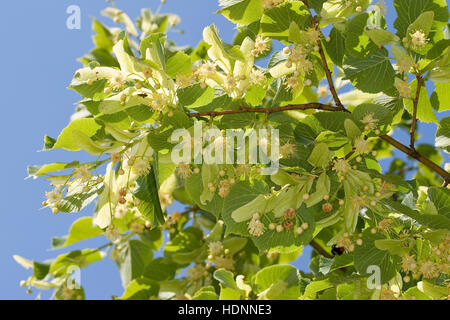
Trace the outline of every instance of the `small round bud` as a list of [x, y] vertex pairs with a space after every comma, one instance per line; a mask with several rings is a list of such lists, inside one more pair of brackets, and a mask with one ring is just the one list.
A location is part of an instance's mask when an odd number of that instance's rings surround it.
[[252, 217], [254, 217], [252, 218], [256, 220], [260, 219], [260, 215], [258, 213], [254, 213]]
[[283, 226], [281, 225], [277, 225], [276, 230], [278, 232], [282, 232], [283, 230]]
[[372, 228], [370, 232], [373, 234], [375, 234], [377, 232], [376, 228]]
[[33, 291], [31, 289], [27, 289], [26, 293], [28, 294], [32, 294]]
[[92, 79], [88, 79], [87, 82], [88, 85], [93, 85], [94, 84], [94, 80]]
[[372, 156], [375, 157], [377, 156], [377, 151], [372, 151]]
[[120, 200], [118, 202], [121, 204], [126, 204], [126, 199], [122, 197], [118, 199]]
[[110, 94], [112, 90], [110, 90], [112, 89], [108, 87], [104, 89], [104, 93], [108, 95]]
[[334, 209], [333, 208], [332, 204], [328, 203], [326, 203], [322, 205], [322, 210], [325, 212], [330, 212]]
[[224, 252], [226, 255], [230, 254], [230, 250], [229, 249], [225, 249]]
[[168, 112], [168, 117], [173, 117], [174, 115], [175, 114], [171, 111]]
[[331, 41], [331, 37], [328, 36], [325, 38], [326, 42], [330, 42]]
[[283, 50], [283, 53], [287, 55], [291, 53], [291, 49], [289, 47], [285, 47]]
[[55, 208], [52, 208], [53, 215], [54, 214], [58, 214], [59, 213], [59, 209], [54, 207]]
[[42, 204], [43, 207], [45, 207], [49, 204], [45, 201], [43, 201]]
[[331, 198], [330, 197], [329, 195], [325, 195], [323, 198], [323, 200], [327, 201]]
[[270, 223], [268, 227], [269, 227], [270, 230], [275, 230], [276, 229], [276, 225], [274, 223]]
[[301, 227], [303, 227], [301, 228], [305, 230], [308, 229], [309, 225], [307, 222], [303, 222], [305, 223], [302, 223]]
[[303, 233], [303, 229], [300, 227], [299, 226], [296, 230], [296, 233], [300, 235], [301, 234]]
[[144, 77], [147, 78], [147, 79], [151, 77], [153, 73], [151, 69], [147, 68], [143, 70]]
[[226, 175], [224, 174], [226, 174], [224, 170], [220, 170], [219, 173], [219, 175], [222, 177]]
[[302, 198], [304, 199], [302, 200], [307, 200], [311, 197], [310, 196], [309, 194], [304, 194]]
[[20, 280], [20, 285], [21, 287], [25, 287], [26, 285], [26, 281], [22, 280], [21, 282]]
[[125, 173], [126, 172], [122, 169], [119, 169], [118, 173], [120, 174], [118, 175], [124, 175]]
[[136, 82], [135, 87], [135, 88], [139, 90], [142, 89], [142, 83], [140, 82]]
[[213, 260], [214, 256], [213, 258], [213, 255], [208, 255], [207, 259], [208, 257], [208, 260]]
[[339, 199], [339, 205], [342, 206], [345, 204], [345, 201], [341, 199], [340, 201]]
[[99, 176], [98, 178], [97, 176], [96, 182], [98, 183], [102, 183], [103, 181], [103, 177]]
[[152, 225], [150, 221], [146, 221], [145, 223], [145, 227], [148, 229], [151, 228]]
[[375, 206], [377, 205], [377, 202], [374, 200], [373, 199], [370, 203], [370, 205], [374, 207]]
[[196, 174], [199, 174], [200, 173], [200, 169], [198, 168], [194, 168], [193, 172]]
[[360, 246], [363, 244], [363, 240], [361, 239], [357, 239], [356, 242], [357, 245]]
[[111, 157], [112, 162], [117, 162], [121, 161], [121, 155], [116, 153], [114, 154], [112, 154]]

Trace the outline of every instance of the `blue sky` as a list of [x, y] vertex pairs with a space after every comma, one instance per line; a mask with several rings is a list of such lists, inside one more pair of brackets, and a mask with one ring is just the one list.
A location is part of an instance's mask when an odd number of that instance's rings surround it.
[[[88, 155], [61, 151], [37, 152], [42, 146], [42, 139], [45, 134], [56, 137], [69, 120], [74, 109], [73, 104], [80, 98], [77, 94], [67, 89], [75, 70], [81, 65], [75, 60], [92, 49], [91, 17], [96, 17], [112, 27], [113, 23], [100, 17], [100, 11], [108, 4], [103, 0], [57, 0], [29, 1], [18, 0], [14, 1], [3, 1], [2, 6], [4, 14], [0, 22], [2, 45], [0, 56], [3, 71], [0, 79], [2, 115], [3, 122], [0, 128], [3, 139], [1, 163], [3, 181], [0, 185], [2, 197], [0, 231], [0, 299], [33, 299], [35, 295], [27, 295], [24, 289], [19, 287], [19, 282], [31, 273], [16, 264], [12, 258], [13, 253], [42, 262], [63, 252], [49, 250], [51, 237], [66, 234], [72, 222], [82, 215], [90, 215], [92, 211], [88, 210], [81, 214], [68, 214], [52, 215], [50, 210], [40, 210], [40, 205], [44, 198], [43, 194], [50, 189], [48, 183], [42, 180], [26, 180], [26, 165], [49, 163], [57, 161], [88, 160]], [[217, 25], [224, 40], [230, 42], [234, 34], [233, 25], [221, 16], [213, 14], [218, 8], [216, 0], [168, 0], [162, 11], [176, 13], [182, 17], [181, 27], [185, 32], [183, 36], [172, 32], [168, 37], [182, 45], [186, 44], [194, 46], [200, 41], [203, 28], [213, 22]], [[121, 295], [123, 290], [114, 263], [107, 258], [82, 271], [82, 284], [85, 288], [89, 299], [109, 299], [111, 295]], [[159, 4], [159, 0], [116, 0], [116, 4], [133, 18], [138, 16], [141, 8], [148, 7], [154, 10]], [[66, 29], [67, 7], [74, 4], [80, 5], [82, 18], [81, 30]], [[422, 127], [423, 136], [419, 142], [434, 142], [435, 126]], [[105, 239], [95, 239], [72, 248], [97, 247], [104, 243]], [[392, 1], [387, 1], [390, 6], [388, 21], [393, 15]], [[306, 258], [295, 264], [304, 270]], [[403, 133], [397, 138], [408, 139]], [[306, 249], [305, 256], [310, 255], [310, 249]]]

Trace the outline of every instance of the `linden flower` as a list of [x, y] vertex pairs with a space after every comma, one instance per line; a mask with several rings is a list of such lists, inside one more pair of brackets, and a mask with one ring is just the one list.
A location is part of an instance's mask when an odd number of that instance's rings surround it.
[[132, 169], [135, 174], [139, 176], [146, 174], [150, 171], [150, 165], [148, 160], [141, 159], [137, 159], [134, 164]]
[[288, 142], [289, 143], [287, 143], [280, 147], [280, 154], [282, 158], [288, 158], [295, 153], [295, 145]]
[[143, 224], [136, 222], [135, 222], [130, 225], [130, 231], [140, 234], [141, 233], [144, 231], [145, 227]]
[[287, 78], [286, 79], [284, 82], [285, 85], [289, 91], [293, 91], [300, 86], [300, 82], [297, 76], [292, 76]]
[[181, 74], [181, 73], [176, 75], [176, 84], [181, 88], [185, 88], [190, 86], [194, 84], [194, 80], [190, 74]]
[[121, 219], [126, 215], [128, 210], [127, 209], [125, 206], [121, 205], [120, 205], [116, 207], [114, 214], [115, 218], [120, 219]]
[[81, 180], [81, 182], [85, 182], [89, 181], [92, 177], [93, 175], [90, 171], [88, 166], [86, 165], [84, 165], [74, 169], [73, 173], [75, 177], [77, 180]]
[[307, 32], [306, 34], [308, 38], [311, 43], [317, 43], [317, 41], [319, 41], [321, 36], [321, 32], [315, 28], [308, 28]]
[[126, 77], [122, 72], [117, 72], [116, 74], [109, 79], [110, 84], [112, 88], [116, 90], [120, 90], [124, 89], [125, 85]]
[[395, 300], [395, 294], [392, 290], [388, 289], [382, 289], [380, 297], [381, 300]]
[[227, 270], [234, 270], [235, 261], [230, 257], [219, 256], [214, 259], [214, 262], [217, 269], [223, 268]]
[[259, 69], [253, 69], [250, 74], [249, 77], [251, 85], [252, 84], [258, 85], [262, 85], [266, 80], [266, 76], [265, 76], [264, 72]]
[[366, 131], [373, 130], [377, 127], [377, 123], [380, 121], [378, 119], [374, 119], [374, 113], [367, 113], [361, 121], [365, 126]]
[[412, 90], [408, 83], [405, 81], [404, 81], [397, 78], [395, 80], [395, 86], [399, 93], [401, 97], [406, 98], [410, 98], [412, 94]]
[[231, 75], [227, 75], [226, 80], [225, 78], [224, 83], [223, 85], [225, 90], [229, 92], [230, 92], [236, 89], [237, 87], [237, 81], [236, 77], [235, 77]]
[[287, 61], [293, 64], [302, 64], [306, 59], [306, 53], [302, 47], [298, 46], [294, 46], [291, 50], [291, 52]]
[[382, 219], [378, 224], [377, 228], [382, 231], [388, 233], [392, 231], [392, 219]]
[[363, 137], [360, 137], [356, 139], [354, 145], [356, 153], [362, 154], [366, 154], [370, 152], [371, 150], [371, 149], [367, 140]]
[[255, 40], [255, 49], [251, 51], [253, 56], [258, 56], [267, 51], [270, 49], [270, 39], [268, 38], [264, 38], [261, 34], [257, 36]]
[[412, 71], [413, 67], [413, 66], [411, 63], [410, 59], [404, 58], [402, 59], [397, 60], [397, 73], [409, 73]]
[[347, 174], [350, 171], [351, 167], [347, 160], [344, 159], [340, 159], [336, 161], [333, 168], [338, 174], [343, 175]]
[[427, 262], [422, 263], [419, 269], [422, 274], [424, 278], [429, 279], [435, 278], [439, 276], [439, 272], [436, 266], [436, 264], [430, 261], [425, 261]]
[[206, 268], [202, 265], [200, 264], [196, 264], [195, 266], [191, 268], [186, 270], [187, 279], [192, 282], [195, 282], [203, 278], [206, 272], [207, 272]]
[[182, 216], [183, 216], [180, 212], [176, 211], [171, 214], [170, 218], [173, 223], [179, 223], [177, 222], [181, 221]]
[[63, 197], [62, 193], [61, 193], [55, 189], [53, 190], [45, 193], [45, 195], [47, 198], [47, 203], [51, 206], [55, 206], [59, 204]]
[[359, 196], [355, 196], [351, 201], [352, 208], [354, 209], [358, 209], [366, 205], [366, 202], [364, 198]]
[[168, 106], [168, 101], [167, 97], [163, 94], [159, 93], [155, 93], [152, 97], [151, 106], [155, 111], [163, 111], [164, 108]]
[[414, 272], [417, 267], [417, 265], [416, 261], [413, 256], [406, 255], [402, 257], [402, 269], [405, 271], [409, 271]]
[[204, 64], [200, 66], [201, 67], [197, 70], [197, 74], [201, 80], [205, 80], [212, 77], [217, 73], [216, 65], [212, 62], [209, 61]]
[[171, 14], [168, 19], [168, 22], [170, 26], [174, 26], [178, 25], [181, 21], [181, 19], [178, 15], [174, 14]]
[[337, 240], [336, 244], [335, 245], [340, 248], [344, 248], [345, 252], [351, 252], [354, 250], [354, 246], [352, 242], [348, 237], [344, 237], [344, 238]]
[[329, 94], [328, 87], [326, 86], [319, 86], [317, 90], [317, 93], [320, 98], [325, 99]]
[[423, 47], [428, 43], [428, 39], [427, 39], [425, 34], [422, 30], [418, 30], [414, 33], [410, 34], [411, 40], [414, 49], [415, 48], [419, 48]]
[[223, 250], [223, 246], [221, 242], [219, 241], [215, 241], [217, 242], [210, 242], [208, 246], [209, 252], [212, 256], [219, 256], [221, 255]]
[[250, 234], [257, 237], [261, 236], [265, 233], [265, 229], [266, 229], [263, 223], [257, 218], [253, 217], [249, 223], [248, 224], [248, 230]]
[[263, 6], [264, 9], [267, 10], [272, 8], [284, 2], [284, 0], [262, 0]]
[[181, 178], [185, 179], [191, 176], [192, 172], [191, 168], [189, 164], [179, 164], [177, 168], [177, 172], [178, 174]]
[[107, 228], [106, 233], [105, 231], [105, 236], [109, 241], [114, 242], [118, 239], [120, 235], [118, 231], [115, 227], [114, 225], [109, 225]]

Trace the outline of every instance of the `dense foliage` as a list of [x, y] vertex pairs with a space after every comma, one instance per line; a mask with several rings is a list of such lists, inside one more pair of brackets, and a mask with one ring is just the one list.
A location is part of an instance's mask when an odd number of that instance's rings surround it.
[[[96, 200], [94, 216], [76, 219], [67, 236], [54, 238], [51, 245], [58, 250], [89, 238], [105, 236], [108, 242], [100, 248], [71, 251], [44, 263], [14, 256], [19, 263], [34, 272], [22, 285], [42, 290], [53, 289], [55, 299], [84, 299], [84, 289], [67, 285], [73, 266], [84, 268], [108, 256], [116, 262], [125, 290], [121, 299], [447, 299], [450, 295], [449, 265], [450, 261], [450, 175], [442, 157], [450, 151], [450, 118], [435, 115], [450, 109], [450, 31], [448, 25], [449, 12], [445, 0], [394, 0], [397, 16], [394, 25], [397, 34], [387, 31], [384, 0], [374, 4], [369, 0], [219, 0], [220, 13], [237, 25], [237, 33], [231, 45], [223, 42], [215, 25], [204, 28], [203, 39], [196, 48], [179, 47], [165, 36], [180, 22], [179, 16], [144, 10], [135, 23], [120, 9], [109, 7], [102, 13], [125, 28], [108, 28], [95, 19], [93, 23], [95, 49], [80, 59], [84, 67], [76, 71], [70, 87], [81, 95], [75, 115], [56, 139], [46, 136], [44, 150], [84, 151], [94, 156], [92, 163], [56, 163], [29, 167], [29, 176], [46, 178], [54, 187], [43, 204], [57, 214], [78, 212]], [[268, 162], [225, 164], [199, 162], [174, 163], [171, 154], [180, 142], [173, 140], [173, 133], [183, 128], [193, 133], [200, 122], [204, 130], [217, 128], [218, 135], [203, 140], [201, 147], [229, 143], [228, 132], [243, 130], [249, 138], [253, 129], [277, 130], [278, 153], [268, 157], [279, 162], [279, 170], [268, 175], [263, 172]], [[438, 123], [435, 145], [416, 145], [417, 126], [423, 123]], [[314, 248], [308, 275], [287, 264], [297, 258], [308, 243]], [[408, 130], [411, 139], [405, 145], [392, 137], [394, 130]], [[166, 210], [175, 200], [186, 206], [186, 211], [167, 214]], [[382, 172], [379, 159], [395, 156], [389, 168]], [[266, 154], [272, 146], [266, 138]], [[164, 253], [155, 259], [156, 251]]]

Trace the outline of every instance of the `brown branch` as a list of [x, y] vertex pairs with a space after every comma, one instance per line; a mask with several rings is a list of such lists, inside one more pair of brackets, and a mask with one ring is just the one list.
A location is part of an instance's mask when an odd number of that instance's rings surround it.
[[309, 244], [311, 245], [316, 252], [325, 257], [330, 259], [333, 258], [333, 255], [328, 252], [319, 245], [316, 241], [312, 240]]
[[255, 108], [241, 107], [240, 109], [219, 111], [207, 112], [187, 113], [188, 117], [202, 117], [206, 116], [213, 117], [225, 115], [245, 113], [262, 113], [269, 114], [293, 110], [308, 110], [310, 109], [328, 111], [338, 111], [349, 112], [345, 108], [339, 107], [318, 103], [308, 103], [310, 104], [290, 105], [281, 107], [269, 108]]
[[423, 84], [423, 79], [421, 75], [420, 74], [416, 76], [417, 80], [417, 86], [416, 95], [413, 102], [413, 113], [412, 117], [413, 117], [412, 123], [410, 131], [410, 148], [415, 151], [415, 134], [417, 126], [417, 114], [418, 104], [420, 96], [421, 88]]
[[379, 137], [393, 146], [399, 150], [420, 162], [433, 171], [440, 175], [444, 180], [447, 185], [450, 183], [450, 174], [444, 169], [432, 161], [422, 155], [415, 150], [404, 145], [402, 143], [387, 135], [383, 135]]
[[[345, 108], [344, 107], [339, 98], [332, 78], [332, 74], [328, 66], [328, 64], [325, 55], [321, 39], [317, 39], [317, 45], [319, 49], [318, 51], [321, 58], [322, 63], [326, 76], [329, 86], [330, 91], [332, 95], [336, 105], [341, 108]], [[309, 5], [307, 0], [303, 0], [303, 2], [306, 6], [307, 7], [310, 14], [310, 20], [314, 28], [320, 30], [319, 28], [317, 19], [314, 18], [309, 8]], [[321, 33], [323, 36], [322, 32]]]
[[182, 215], [186, 215], [192, 212], [198, 211], [199, 209], [200, 208], [196, 205], [192, 207], [183, 212], [179, 213]]
[[[247, 113], [262, 113], [269, 114], [286, 111], [295, 110], [306, 110], [311, 109], [334, 112], [338, 111], [350, 113], [351, 112], [343, 107], [339, 107], [317, 103], [308, 103], [310, 104], [293, 105], [289, 105], [281, 107], [271, 108], [253, 108], [241, 107], [240, 109], [219, 111], [191, 113], [187, 114], [190, 117], [201, 117], [206, 116], [213, 117], [225, 115]], [[379, 137], [399, 150], [417, 160], [442, 177], [447, 185], [450, 183], [450, 174], [434, 162], [423, 156], [415, 150], [404, 145], [402, 143], [387, 135], [383, 135]], [[350, 158], [354, 153], [352, 150], [346, 157], [346, 159]]]

